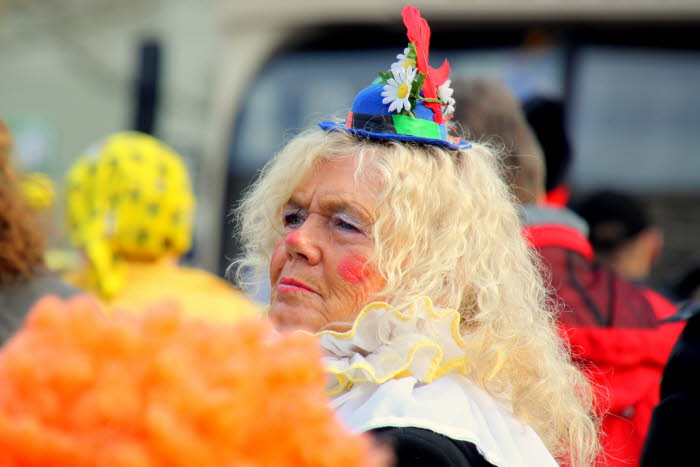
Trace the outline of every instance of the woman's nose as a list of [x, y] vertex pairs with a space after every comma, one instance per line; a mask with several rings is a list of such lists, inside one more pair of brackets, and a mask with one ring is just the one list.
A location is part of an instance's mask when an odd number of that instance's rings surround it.
[[304, 223], [295, 230], [286, 235], [285, 241], [285, 245], [288, 253], [291, 257], [305, 260], [311, 265], [319, 264], [322, 254], [319, 227], [314, 225], [314, 222], [307, 219]]

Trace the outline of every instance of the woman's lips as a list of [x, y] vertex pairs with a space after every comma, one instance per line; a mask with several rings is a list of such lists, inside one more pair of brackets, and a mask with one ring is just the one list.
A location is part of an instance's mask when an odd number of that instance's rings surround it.
[[282, 278], [279, 282], [277, 289], [280, 292], [306, 292], [310, 293], [319, 294], [309, 286], [295, 279], [291, 278]]

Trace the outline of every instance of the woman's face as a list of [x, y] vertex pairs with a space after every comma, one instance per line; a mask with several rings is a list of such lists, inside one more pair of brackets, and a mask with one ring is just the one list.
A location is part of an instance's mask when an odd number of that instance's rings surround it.
[[361, 186], [355, 183], [356, 158], [350, 157], [332, 161], [323, 160], [299, 186], [283, 208], [282, 219], [285, 234], [275, 247], [270, 264], [271, 298], [269, 316], [279, 329], [302, 329], [313, 332], [319, 331], [330, 323], [352, 322], [364, 305], [377, 298], [371, 295], [381, 290], [385, 283], [375, 267], [367, 262], [373, 251], [373, 243], [368, 236], [375, 208], [375, 186], [366, 181]]

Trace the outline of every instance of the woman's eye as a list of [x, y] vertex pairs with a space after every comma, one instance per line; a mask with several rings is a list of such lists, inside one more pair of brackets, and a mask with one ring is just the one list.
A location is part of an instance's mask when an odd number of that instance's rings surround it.
[[336, 225], [340, 228], [344, 230], [356, 232], [360, 232], [360, 230], [352, 224], [341, 219], [337, 219], [336, 221]]
[[296, 213], [289, 213], [284, 216], [284, 225], [287, 226], [298, 226], [302, 224], [303, 220], [300, 214]]

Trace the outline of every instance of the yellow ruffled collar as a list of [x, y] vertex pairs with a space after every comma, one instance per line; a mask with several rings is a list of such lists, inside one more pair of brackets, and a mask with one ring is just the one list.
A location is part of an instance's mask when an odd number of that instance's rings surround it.
[[469, 374], [469, 365], [465, 356], [467, 344], [460, 332], [460, 315], [456, 310], [435, 308], [429, 297], [422, 297], [409, 305], [400, 308], [381, 302], [371, 303], [360, 312], [349, 331], [343, 332], [323, 331], [318, 334], [324, 353], [326, 368], [331, 375], [328, 390], [331, 395], [337, 395], [349, 390], [358, 383], [368, 383], [381, 384], [391, 379], [412, 376], [420, 383], [427, 384], [450, 372]]

